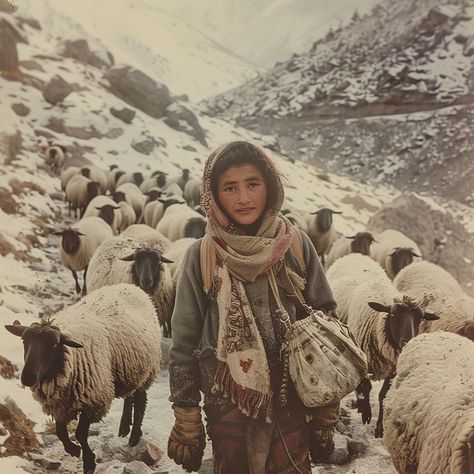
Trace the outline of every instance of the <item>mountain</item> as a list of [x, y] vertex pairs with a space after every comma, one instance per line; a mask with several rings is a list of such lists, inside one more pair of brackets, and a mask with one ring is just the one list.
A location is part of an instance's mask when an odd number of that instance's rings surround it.
[[474, 202], [472, 183], [465, 179], [467, 170], [474, 172], [472, 157], [474, 142], [472, 126], [474, 90], [473, 71], [474, 49], [474, 8], [471, 1], [459, 0], [441, 3], [434, 0], [403, 0], [396, 2], [386, 1], [377, 6], [367, 15], [340, 29], [331, 31], [304, 53], [297, 54], [239, 87], [204, 102], [203, 111], [254, 129], [278, 134], [282, 148], [291, 155], [317, 164], [335, 172], [344, 172], [358, 179], [389, 183], [401, 189], [419, 190], [421, 184], [441, 195], [468, 204]]

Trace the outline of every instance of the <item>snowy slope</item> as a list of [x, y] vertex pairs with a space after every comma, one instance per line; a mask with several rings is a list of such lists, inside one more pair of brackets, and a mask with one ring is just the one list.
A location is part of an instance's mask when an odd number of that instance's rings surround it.
[[130, 64], [146, 72], [161, 82], [165, 82], [174, 94], [188, 94], [191, 99], [198, 100], [236, 86], [246, 79], [255, 75], [255, 69], [194, 28], [185, 23], [185, 17], [177, 17], [161, 8], [158, 2], [102, 0], [98, 2], [91, 0], [76, 2], [72, 0], [22, 0], [18, 5], [18, 14], [35, 17], [52, 34], [64, 40], [69, 39], [86, 38], [93, 44], [98, 42], [98, 37], [105, 48], [110, 50], [118, 63]]

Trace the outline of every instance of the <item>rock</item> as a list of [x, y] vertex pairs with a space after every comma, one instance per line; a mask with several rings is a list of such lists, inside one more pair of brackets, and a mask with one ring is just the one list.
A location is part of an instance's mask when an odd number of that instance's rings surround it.
[[160, 118], [166, 115], [166, 109], [171, 102], [171, 98], [168, 88], [163, 84], [158, 83], [141, 71], [128, 66], [118, 66], [110, 69], [106, 72], [104, 77], [110, 82], [110, 91], [130, 105], [137, 108], [142, 111], [155, 118]]
[[61, 55], [65, 57], [69, 57], [98, 68], [103, 68], [111, 66], [113, 63], [113, 56], [109, 54], [105, 56], [107, 60], [103, 59], [100, 54], [90, 50], [88, 43], [85, 39], [81, 39], [77, 40], [69, 40], [65, 41], [62, 47]]
[[15, 366], [7, 359], [0, 355], [0, 376], [5, 379], [10, 379], [14, 378], [15, 371], [19, 369]]
[[134, 149], [140, 153], [147, 155], [149, 155], [153, 150], [155, 146], [155, 141], [152, 137], [148, 137], [141, 141], [133, 140], [131, 146]]
[[45, 86], [43, 90], [43, 96], [48, 103], [55, 105], [63, 100], [73, 91], [73, 87], [60, 76], [56, 74]]
[[18, 69], [18, 54], [16, 45], [15, 30], [6, 20], [0, 18], [0, 71], [12, 71]]
[[348, 445], [349, 453], [353, 456], [357, 456], [363, 454], [367, 451], [369, 446], [368, 444], [369, 443], [359, 439], [348, 439]]
[[466, 56], [470, 56], [474, 54], [474, 36], [470, 36], [465, 43], [463, 47], [463, 55]]
[[56, 435], [51, 434], [47, 434], [43, 433], [42, 436], [42, 438], [44, 446], [52, 446], [58, 439]]
[[42, 30], [40, 23], [36, 19], [25, 17], [19, 17], [18, 19], [21, 26], [23, 27], [23, 24], [26, 24], [32, 28], [37, 30], [40, 31]]
[[23, 142], [22, 137], [20, 131], [18, 131], [13, 135], [6, 134], [4, 133], [0, 133], [0, 163], [7, 165], [11, 164], [16, 158], [19, 152], [21, 151]]
[[166, 117], [164, 121], [167, 125], [176, 130], [184, 132], [194, 137], [203, 145], [207, 147], [204, 130], [202, 129], [196, 116], [192, 111], [180, 104], [176, 103], [172, 103], [166, 110]]
[[37, 465], [42, 467], [47, 470], [54, 470], [58, 469], [61, 465], [61, 461], [54, 461], [48, 458], [47, 458], [40, 454], [32, 453], [30, 451], [29, 455], [30, 459]]
[[110, 108], [110, 113], [124, 122], [128, 124], [130, 124], [135, 117], [136, 115], [136, 111], [128, 108], [124, 107], [121, 109], [117, 109], [113, 107]]
[[128, 461], [136, 460], [141, 461], [148, 465], [152, 465], [156, 462], [161, 459], [162, 455], [160, 448], [142, 438], [137, 445], [133, 447], [129, 447], [126, 456]]
[[348, 447], [348, 439], [346, 436], [342, 435], [335, 431], [334, 438], [335, 448], [334, 452], [330, 455], [328, 459], [325, 463], [332, 464], [342, 465], [348, 463], [350, 460], [350, 455]]
[[123, 474], [150, 474], [154, 472], [144, 463], [145, 462], [135, 460], [126, 465], [123, 470]]
[[184, 150], [193, 152], [197, 152], [197, 149], [194, 147], [190, 145], [185, 145], [181, 148]]
[[16, 114], [23, 117], [28, 115], [30, 113], [30, 109], [26, 106], [24, 104], [18, 103], [13, 103], [15, 104], [11, 104], [11, 107]]

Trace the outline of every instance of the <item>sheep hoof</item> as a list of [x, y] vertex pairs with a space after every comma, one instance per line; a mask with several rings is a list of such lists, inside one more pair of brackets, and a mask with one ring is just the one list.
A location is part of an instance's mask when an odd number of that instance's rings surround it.
[[377, 426], [375, 430], [375, 438], [382, 438], [383, 436], [383, 427], [381, 426]]
[[128, 445], [131, 447], [133, 447], [137, 445], [140, 440], [142, 435], [141, 430], [139, 431], [141, 432], [135, 433], [132, 430], [132, 433], [130, 437]]
[[126, 437], [130, 432], [130, 426], [127, 424], [123, 424], [125, 425], [120, 425], [119, 430], [118, 436], [121, 437]]

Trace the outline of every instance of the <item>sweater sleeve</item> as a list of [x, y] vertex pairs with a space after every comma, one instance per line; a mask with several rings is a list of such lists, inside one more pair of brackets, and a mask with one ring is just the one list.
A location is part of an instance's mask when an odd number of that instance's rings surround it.
[[203, 290], [202, 280], [200, 268], [200, 239], [190, 247], [184, 257], [181, 276], [178, 281], [174, 308], [171, 321], [172, 333], [172, 345], [170, 351], [169, 373], [170, 379], [170, 401], [179, 406], [197, 406], [201, 400], [200, 389], [200, 371], [198, 361], [195, 352], [199, 347], [202, 335], [205, 316], [208, 309], [208, 300]]
[[303, 252], [306, 268], [306, 279], [307, 283], [303, 292], [306, 303], [316, 310], [321, 310], [327, 313], [331, 313], [336, 316], [335, 310], [337, 305], [327, 279], [325, 273], [313, 244], [309, 238], [304, 232], [300, 231], [302, 236], [303, 246]]

